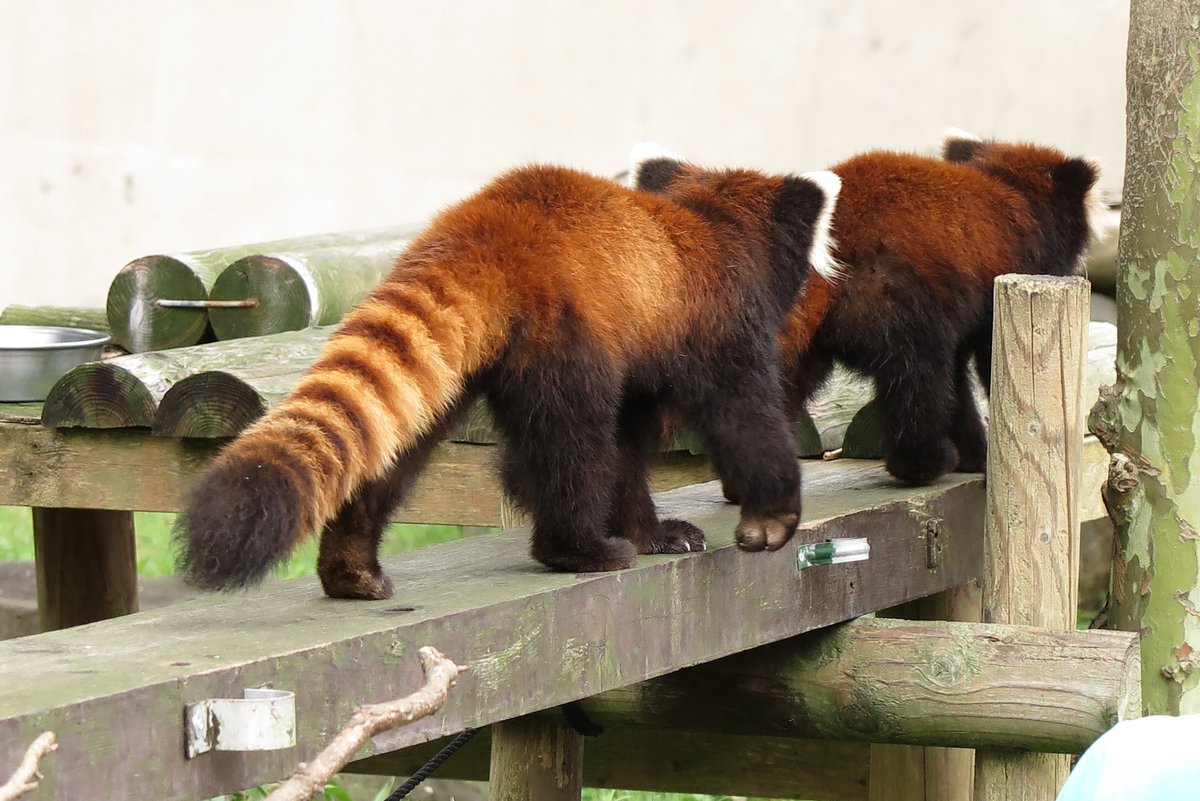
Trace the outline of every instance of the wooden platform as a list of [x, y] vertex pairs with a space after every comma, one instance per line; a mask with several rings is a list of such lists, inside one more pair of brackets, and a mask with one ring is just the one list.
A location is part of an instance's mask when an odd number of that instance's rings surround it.
[[[684, 516], [704, 528], [715, 547], [708, 552], [677, 557], [644, 557], [634, 569], [607, 574], [571, 575], [547, 572], [527, 556], [527, 533], [521, 530], [430, 547], [388, 561], [386, 568], [399, 588], [395, 599], [377, 603], [332, 601], [323, 597], [314, 579], [279, 582], [248, 594], [208, 597], [77, 628], [0, 642], [0, 764], [13, 764], [26, 744], [43, 729], [55, 730], [62, 742], [39, 798], [121, 797], [200, 798], [278, 778], [315, 750], [356, 704], [401, 695], [421, 682], [414, 651], [429, 643], [470, 666], [441, 715], [376, 739], [376, 751], [390, 751], [463, 729], [523, 715], [781, 639], [965, 583], [975, 576], [981, 561], [983, 482], [979, 476], [953, 475], [919, 492], [898, 486], [874, 463], [844, 461], [809, 464], [804, 526], [798, 541], [867, 535], [873, 548], [870, 561], [797, 571], [794, 546], [771, 554], [743, 554], [729, 545], [738, 510], [721, 502], [716, 483], [686, 488], [659, 496], [664, 514]], [[267, 755], [208, 755], [191, 761], [183, 757], [181, 721], [184, 704], [265, 684], [297, 692], [299, 746]]]

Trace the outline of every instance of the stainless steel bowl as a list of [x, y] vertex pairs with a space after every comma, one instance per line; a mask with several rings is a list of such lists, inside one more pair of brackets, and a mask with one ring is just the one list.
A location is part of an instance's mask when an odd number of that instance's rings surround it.
[[44, 400], [54, 383], [69, 370], [81, 363], [99, 359], [103, 348], [111, 339], [109, 335], [96, 330], [62, 327], [14, 325], [0, 325], [0, 402], [23, 402]]

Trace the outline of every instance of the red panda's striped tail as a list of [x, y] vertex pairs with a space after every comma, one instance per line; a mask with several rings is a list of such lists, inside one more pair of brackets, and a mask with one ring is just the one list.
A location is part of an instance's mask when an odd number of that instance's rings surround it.
[[175, 528], [179, 572], [190, 584], [207, 589], [231, 589], [257, 582], [302, 540], [336, 514], [345, 501], [366, 482], [379, 478], [456, 403], [469, 376], [494, 358], [504, 342], [504, 325], [492, 305], [460, 285], [449, 270], [415, 270], [402, 262], [392, 276], [350, 314], [288, 398], [233, 441], [187, 491]]

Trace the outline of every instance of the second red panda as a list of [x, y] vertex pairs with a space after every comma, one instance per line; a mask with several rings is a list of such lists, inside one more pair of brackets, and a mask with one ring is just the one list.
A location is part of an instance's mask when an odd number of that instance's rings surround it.
[[[1093, 164], [1050, 147], [953, 137], [946, 140], [942, 159], [890, 152], [870, 152], [847, 160], [831, 168], [843, 181], [832, 230], [842, 274], [836, 281], [807, 282], [779, 337], [787, 396], [801, 409], [828, 376], [835, 359], [873, 378], [884, 423], [886, 469], [904, 482], [923, 485], [952, 470], [983, 471], [986, 464], [986, 434], [970, 392], [968, 369], [973, 359], [986, 387], [990, 381], [993, 280], [1004, 273], [1067, 275], [1077, 270], [1088, 240], [1097, 170]], [[633, 171], [637, 186], [671, 197], [685, 197], [710, 183], [716, 173], [669, 157], [643, 160]]]

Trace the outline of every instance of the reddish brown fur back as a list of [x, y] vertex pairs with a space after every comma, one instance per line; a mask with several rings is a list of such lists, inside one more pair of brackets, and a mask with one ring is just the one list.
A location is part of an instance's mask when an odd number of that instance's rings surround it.
[[[771, 256], [771, 207], [784, 179], [751, 174], [729, 176], [722, 186], [700, 191], [691, 208], [574, 171], [551, 167], [529, 167], [507, 173], [473, 197], [437, 216], [373, 293], [351, 312], [291, 395], [227, 447], [190, 491], [179, 525], [183, 548], [180, 566], [194, 583], [218, 588], [253, 581], [301, 538], [330, 519], [347, 503], [403, 466], [410, 452], [424, 451], [423, 438], [458, 404], [469, 381], [483, 380], [493, 404], [524, 402], [500, 400], [515, 387], [538, 386], [547, 407], [585, 405], [590, 392], [604, 396], [596, 414], [614, 412], [629, 381], [654, 391], [665, 363], [684, 353], [698, 364], [725, 359], [729, 343], [776, 329], [763, 314], [783, 315], [802, 279], [803, 265], [794, 265], [790, 289]], [[535, 410], [512, 415], [511, 427], [520, 429]], [[577, 351], [579, 364], [550, 367]]]

